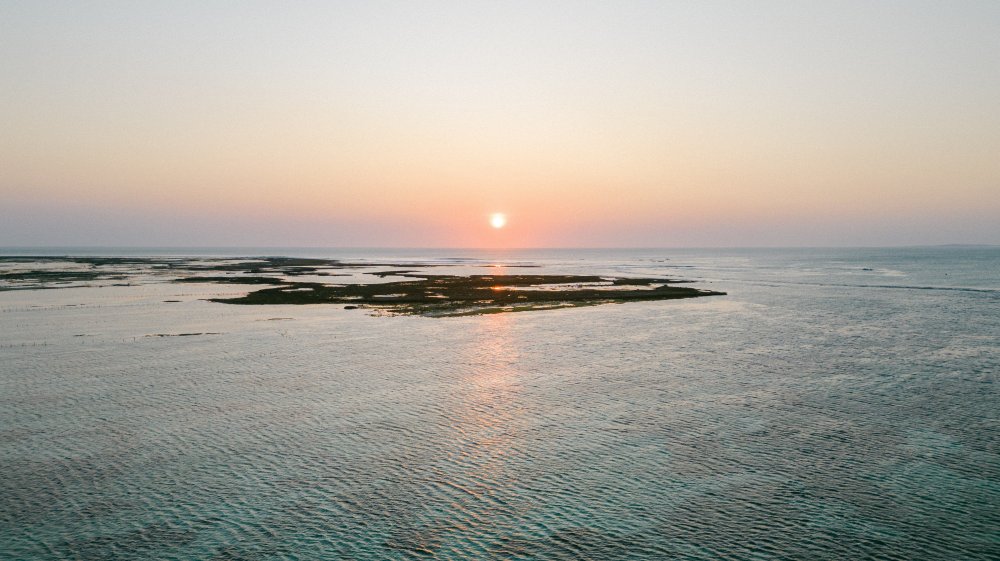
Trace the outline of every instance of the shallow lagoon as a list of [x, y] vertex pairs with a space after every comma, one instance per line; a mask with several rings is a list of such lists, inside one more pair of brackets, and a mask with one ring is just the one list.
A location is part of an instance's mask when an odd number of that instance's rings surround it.
[[739, 250], [530, 252], [517, 254], [399, 252], [341, 255], [332, 250], [298, 250], [304, 256], [436, 261], [450, 265], [448, 274], [482, 274], [484, 264], [542, 264], [509, 272], [682, 277], [729, 296], [453, 318], [374, 317], [338, 306], [233, 306], [203, 300], [246, 293], [248, 286], [161, 283], [0, 293], [0, 557], [24, 559], [118, 559], [521, 558], [659, 559], [778, 558], [990, 559], [1000, 555], [1000, 472], [997, 373], [1000, 369], [1000, 250], [955, 248], [914, 250]]

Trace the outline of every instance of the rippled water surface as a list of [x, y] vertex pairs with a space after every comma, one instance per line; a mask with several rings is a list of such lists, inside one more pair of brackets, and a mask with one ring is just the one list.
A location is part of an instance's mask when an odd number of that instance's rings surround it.
[[682, 250], [484, 252], [291, 250], [287, 254], [328, 257], [421, 260], [453, 264], [452, 272], [479, 272], [482, 264], [540, 264], [534, 271], [666, 276], [696, 280], [694, 287], [727, 291], [729, 296], [456, 318], [373, 317], [337, 306], [232, 306], [201, 299], [246, 288], [165, 283], [0, 292], [0, 559], [10, 559], [711, 559], [1000, 559], [1000, 250], [991, 247], [896, 250]]

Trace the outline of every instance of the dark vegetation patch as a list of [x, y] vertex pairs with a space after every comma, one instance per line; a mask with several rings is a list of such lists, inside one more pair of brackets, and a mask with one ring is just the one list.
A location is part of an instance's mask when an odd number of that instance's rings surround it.
[[322, 259], [275, 257], [263, 257], [244, 260], [228, 260], [224, 263], [213, 262], [205, 263], [200, 263], [193, 261], [185, 268], [194, 271], [216, 271], [239, 272], [249, 274], [265, 274], [270, 273], [288, 275], [317, 275], [331, 276], [336, 274], [328, 271], [330, 269], [349, 269], [383, 267], [423, 267], [441, 266], [436, 264], [402, 263], [351, 262], [329, 259]]
[[30, 271], [21, 271], [5, 273], [0, 273], [0, 280], [19, 282], [66, 282], [109, 279], [120, 280], [128, 278], [119, 272], [114, 273], [94, 270], [78, 271], [40, 270], [32, 270]]
[[[128, 280], [131, 272], [120, 270], [121, 266], [142, 266], [151, 267], [155, 265], [162, 267], [166, 264], [160, 259], [136, 258], [72, 257], [48, 256], [0, 256], [0, 265], [12, 264], [66, 263], [88, 265], [86, 269], [76, 268], [65, 270], [48, 268], [29, 270], [0, 270], [0, 291], [9, 290], [66, 288], [68, 283], [109, 280]], [[126, 284], [117, 284], [114, 286], [129, 286]]]
[[222, 333], [216, 332], [197, 332], [195, 333], [189, 333], [167, 334], [152, 334], [144, 336], [146, 337], [186, 337], [190, 336], [213, 335], [218, 335]]
[[273, 285], [286, 284], [286, 281], [278, 278], [257, 276], [239, 276], [233, 275], [231, 276], [222, 276], [184, 277], [173, 280], [174, 282], [183, 283], [209, 283], [232, 284], [269, 284]]
[[[374, 284], [354, 284], [331, 286], [315, 283], [288, 283], [279, 287], [261, 289], [238, 298], [216, 298], [211, 301], [250, 305], [299, 304], [346, 304], [352, 309], [361, 306], [380, 309], [397, 314], [445, 316], [535, 310], [555, 307], [591, 305], [614, 302], [660, 300], [686, 298], [725, 294], [686, 287], [670, 286], [680, 281], [654, 278], [607, 278], [583, 275], [474, 275], [470, 276], [420, 275], [413, 280]], [[417, 277], [417, 274], [393, 272], [397, 276]]]
[[100, 266], [170, 264], [185, 261], [184, 259], [174, 258], [132, 257], [99, 257], [53, 256], [0, 256], [0, 263], [37, 263], [41, 262], [48, 263], [55, 262], [88, 264], [94, 266]]
[[[619, 302], [689, 298], [724, 294], [677, 285], [690, 281], [656, 278], [610, 278], [591, 275], [426, 275], [418, 271], [431, 267], [463, 264], [347, 262], [337, 260], [281, 257], [227, 258], [50, 257], [0, 256], [0, 265], [27, 263], [72, 263], [76, 266], [68, 271], [49, 268], [25, 271], [14, 268], [0, 274], [0, 290], [60, 288], [66, 283], [111, 279], [133, 281], [143, 275], [174, 282], [255, 285], [262, 287], [241, 297], [210, 299], [215, 302], [252, 305], [299, 304], [342, 304], [346, 309], [367, 308], [379, 314], [450, 316], [536, 310]], [[396, 276], [407, 280], [382, 283], [341, 285], [297, 281], [296, 276], [340, 276], [340, 269], [374, 269], [378, 270], [368, 273], [381, 278]], [[212, 333], [160, 334], [154, 336], [208, 335]], [[528, 267], [532, 264], [515, 264], [508, 267]]]

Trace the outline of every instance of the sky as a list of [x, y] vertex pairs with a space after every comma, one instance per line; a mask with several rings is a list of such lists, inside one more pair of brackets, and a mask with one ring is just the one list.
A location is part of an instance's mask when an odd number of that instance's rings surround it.
[[[1000, 242], [1000, 1], [653, 2], [421, 2], [225, 2], [67, 2], [0, 0], [0, 246], [635, 247], [770, 246], [877, 246]], [[505, 228], [490, 228], [489, 217], [498, 211], [508, 215]]]

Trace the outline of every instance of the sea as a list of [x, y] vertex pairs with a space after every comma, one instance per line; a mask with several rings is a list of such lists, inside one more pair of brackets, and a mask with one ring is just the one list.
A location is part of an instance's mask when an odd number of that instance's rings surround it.
[[1000, 247], [901, 247], [897, 248], [492, 250], [267, 248], [5, 248], [0, 255], [235, 256], [284, 255], [361, 261], [436, 264], [439, 273], [573, 273], [682, 279], [725, 296], [446, 318], [379, 316], [337, 305], [237, 306], [205, 299], [247, 291], [245, 286], [175, 284], [152, 278], [50, 290], [0, 290], [0, 560], [622, 559], [735, 560], [997, 560], [1000, 548]]

